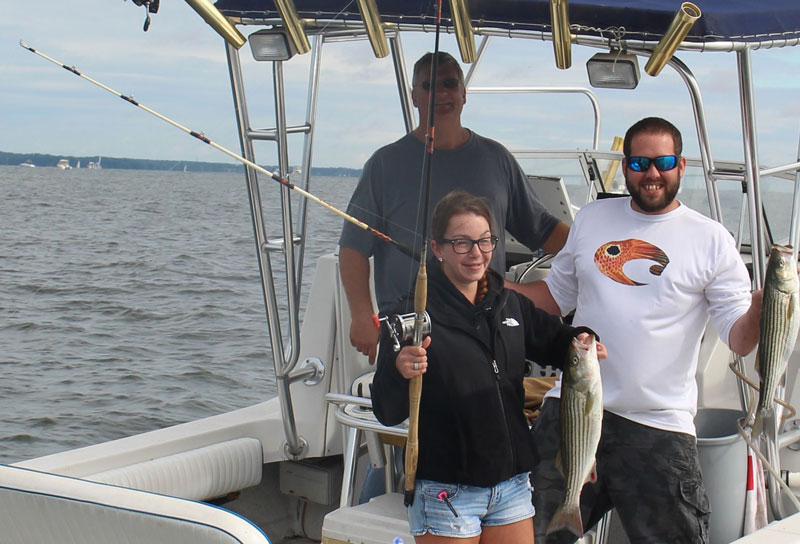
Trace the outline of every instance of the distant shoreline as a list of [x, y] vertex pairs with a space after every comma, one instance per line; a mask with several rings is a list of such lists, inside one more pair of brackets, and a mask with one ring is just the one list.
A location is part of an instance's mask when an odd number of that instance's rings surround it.
[[[243, 165], [236, 163], [224, 163], [189, 161], [160, 160], [108, 157], [102, 156], [102, 169], [154, 170], [163, 171], [181, 171], [185, 168], [186, 172], [228, 172], [233, 173], [242, 172]], [[55, 155], [36, 153], [13, 153], [0, 151], [0, 165], [16, 166], [27, 161], [31, 162], [38, 167], [55, 167], [60, 159], [67, 159], [74, 169], [80, 162], [81, 168], [86, 168], [89, 163], [98, 161], [99, 156], [77, 156]], [[362, 169], [355, 169], [340, 167], [315, 167], [311, 168], [313, 174], [322, 176], [359, 177]], [[276, 170], [277, 166], [263, 166], [270, 171]]]

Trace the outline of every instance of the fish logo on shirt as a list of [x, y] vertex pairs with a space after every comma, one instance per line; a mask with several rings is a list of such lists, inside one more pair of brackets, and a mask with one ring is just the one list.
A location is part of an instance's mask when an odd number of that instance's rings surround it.
[[647, 242], [636, 239], [628, 239], [620, 241], [612, 241], [603, 245], [595, 252], [594, 259], [595, 265], [602, 274], [615, 281], [624, 285], [640, 286], [645, 284], [631, 279], [623, 272], [623, 267], [627, 262], [637, 259], [647, 259], [658, 263], [651, 266], [648, 271], [655, 276], [660, 276], [669, 262], [667, 255], [659, 248]]

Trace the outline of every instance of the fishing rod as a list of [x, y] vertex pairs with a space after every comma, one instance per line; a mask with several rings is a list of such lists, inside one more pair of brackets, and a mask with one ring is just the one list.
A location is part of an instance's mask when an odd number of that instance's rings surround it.
[[404, 254], [414, 259], [420, 258], [416, 252], [412, 249], [362, 221], [285, 179], [276, 172], [271, 172], [255, 163], [207, 138], [204, 134], [190, 129], [137, 101], [131, 96], [127, 96], [112, 88], [80, 72], [74, 67], [70, 67], [59, 61], [26, 44], [20, 39], [20, 46], [41, 57], [63, 68], [81, 78], [86, 80], [171, 125], [224, 153], [245, 165], [267, 175], [272, 179], [305, 197], [319, 204], [357, 226], [376, 236], [383, 241], [391, 244]]
[[[423, 219], [422, 227], [423, 242], [419, 267], [416, 279], [414, 297], [414, 319], [413, 346], [422, 346], [424, 333], [430, 329], [426, 314], [427, 292], [427, 274], [426, 267], [428, 244], [428, 220], [430, 200], [432, 163], [435, 131], [434, 120], [437, 83], [442, 1], [438, 0], [436, 6], [435, 46], [430, 69], [430, 84], [425, 148], [423, 163], [421, 188], [424, 192]], [[409, 418], [408, 433], [406, 445], [405, 468], [404, 502], [406, 506], [413, 505], [418, 456], [418, 426], [420, 402], [422, 389], [422, 374], [411, 377], [409, 385]]]

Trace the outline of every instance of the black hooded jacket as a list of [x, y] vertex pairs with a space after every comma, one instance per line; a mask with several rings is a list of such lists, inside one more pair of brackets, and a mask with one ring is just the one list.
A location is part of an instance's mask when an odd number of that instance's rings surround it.
[[[517, 474], [528, 472], [533, 464], [530, 435], [524, 413], [524, 394], [523, 381], [527, 358], [562, 369], [572, 338], [591, 329], [565, 325], [556, 317], [536, 308], [529, 299], [504, 287], [500, 276], [490, 270], [489, 292], [477, 306], [473, 304], [450, 282], [437, 263], [432, 263], [429, 270], [427, 310], [431, 318], [431, 343], [427, 351], [428, 367], [423, 379], [418, 432], [419, 454], [416, 477], [439, 482], [491, 487]], [[396, 356], [389, 335], [383, 330], [372, 394], [374, 413], [383, 424], [395, 425], [409, 417], [408, 382], [395, 367]]]

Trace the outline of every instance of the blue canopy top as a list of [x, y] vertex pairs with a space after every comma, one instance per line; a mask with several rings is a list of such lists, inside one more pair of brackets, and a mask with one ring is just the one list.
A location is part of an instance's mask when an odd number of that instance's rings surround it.
[[[800, 39], [800, 0], [695, 0], [695, 4], [702, 10], [702, 17], [695, 23], [685, 41], [703, 43], [730, 41], [762, 42], [774, 45], [796, 45]], [[676, 0], [570, 0], [568, 4], [572, 32], [581, 36], [619, 37], [625, 40], [657, 41], [663, 35], [682, 3]], [[551, 33], [549, 0], [469, 0], [468, 5], [473, 27]], [[379, 0], [377, 4], [383, 22], [391, 22], [403, 25], [433, 25], [436, 0]], [[324, 20], [361, 21], [357, 5], [354, 0], [294, 0], [300, 18]], [[215, 5], [228, 17], [257, 20], [278, 18], [274, 0], [218, 0]], [[443, 3], [443, 25], [450, 26], [449, 1]]]

